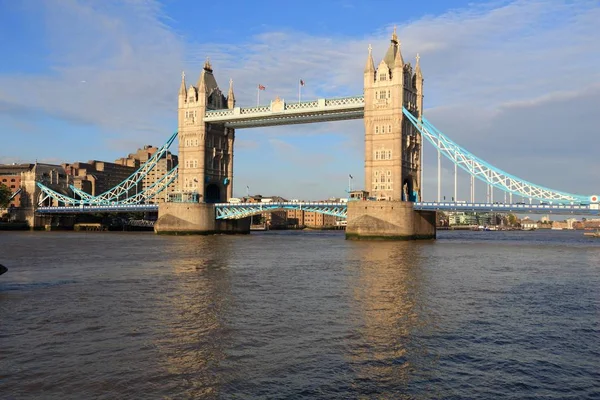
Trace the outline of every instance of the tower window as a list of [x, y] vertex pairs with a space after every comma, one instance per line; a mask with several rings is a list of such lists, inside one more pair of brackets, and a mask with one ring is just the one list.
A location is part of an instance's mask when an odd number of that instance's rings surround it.
[[385, 73], [381, 73], [380, 76], [380, 81], [386, 81], [387, 79], [387, 74]]

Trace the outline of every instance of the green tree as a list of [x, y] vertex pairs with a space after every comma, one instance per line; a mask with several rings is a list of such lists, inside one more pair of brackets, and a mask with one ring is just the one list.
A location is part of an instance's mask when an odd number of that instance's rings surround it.
[[517, 223], [517, 219], [516, 215], [512, 214], [508, 214], [508, 221], [511, 226], [515, 226]]
[[9, 203], [9, 200], [12, 194], [11, 190], [5, 185], [0, 183], [0, 208], [4, 208], [8, 207]]

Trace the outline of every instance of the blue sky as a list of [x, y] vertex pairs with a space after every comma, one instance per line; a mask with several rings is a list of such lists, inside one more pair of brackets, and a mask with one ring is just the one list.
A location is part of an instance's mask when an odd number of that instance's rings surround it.
[[[597, 1], [494, 1], [490, 2], [440, 1], [405, 2], [391, 1], [310, 1], [283, 3], [279, 1], [235, 1], [227, 3], [165, 0], [84, 1], [0, 0], [0, 163], [42, 161], [59, 163], [96, 159], [112, 161], [148, 144], [161, 145], [176, 128], [176, 103], [181, 71], [185, 69], [188, 82], [195, 82], [206, 57], [210, 57], [218, 83], [226, 90], [229, 78], [233, 78], [238, 106], [255, 105], [257, 83], [268, 87], [260, 96], [265, 104], [276, 96], [291, 100], [297, 99], [297, 81], [304, 78], [303, 99], [362, 94], [362, 73], [369, 43], [373, 45], [376, 65], [383, 55], [393, 26], [397, 24], [405, 61], [413, 61], [419, 51], [424, 74], [426, 117], [451, 138], [480, 157], [513, 174], [542, 185], [573, 193], [600, 193], [600, 159], [597, 152], [600, 121], [600, 7]], [[344, 195], [348, 174], [355, 176], [354, 187], [362, 187], [364, 157], [362, 120], [275, 128], [238, 130], [236, 134], [234, 193], [242, 196], [249, 185], [252, 193], [278, 194], [291, 198], [317, 199]], [[425, 147], [425, 198], [434, 196], [436, 172], [434, 149]], [[443, 163], [443, 194], [452, 195], [453, 166]], [[468, 194], [468, 177], [459, 175], [459, 198]]]

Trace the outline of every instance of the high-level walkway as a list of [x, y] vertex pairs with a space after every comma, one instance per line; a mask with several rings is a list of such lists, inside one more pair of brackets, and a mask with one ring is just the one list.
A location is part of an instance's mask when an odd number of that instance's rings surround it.
[[356, 119], [364, 118], [364, 97], [359, 95], [354, 97], [330, 98], [324, 98], [311, 101], [297, 102], [287, 102], [275, 99], [270, 105], [260, 106], [206, 111], [204, 122], [221, 124], [233, 128], [246, 128], [321, 122]]

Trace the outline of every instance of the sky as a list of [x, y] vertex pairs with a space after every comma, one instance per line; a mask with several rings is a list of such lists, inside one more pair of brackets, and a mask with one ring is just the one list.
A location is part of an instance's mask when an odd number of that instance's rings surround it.
[[[149, 144], [160, 147], [177, 128], [177, 94], [183, 70], [189, 83], [195, 82], [208, 56], [218, 83], [226, 93], [230, 77], [234, 83], [237, 106], [255, 106], [257, 84], [267, 86], [261, 94], [262, 105], [279, 96], [288, 101], [297, 101], [299, 79], [305, 80], [302, 99], [362, 95], [363, 67], [371, 44], [376, 66], [385, 54], [394, 25], [401, 41], [404, 60], [413, 64], [418, 51], [424, 76], [424, 114], [436, 127], [472, 153], [507, 172], [537, 184], [570, 193], [600, 194], [600, 111], [600, 2], [584, 0], [570, 1], [546, 0], [473, 2], [456, 0], [407, 2], [380, 0], [345, 0], [288, 2], [266, 1], [203, 2], [179, 0], [22, 0], [0, 0], [0, 163], [41, 161], [55, 163], [95, 160], [113, 161]], [[350, 173], [354, 188], [364, 187], [364, 128], [362, 120], [236, 130], [234, 173], [234, 195], [259, 194], [304, 199], [322, 199], [345, 196]], [[425, 145], [424, 200], [434, 200], [437, 195], [437, 157], [432, 145]], [[442, 192], [448, 199], [454, 194], [453, 164], [442, 160]], [[459, 199], [468, 200], [469, 178], [463, 171], [458, 178]], [[476, 184], [478, 198], [484, 199], [484, 184]]]

